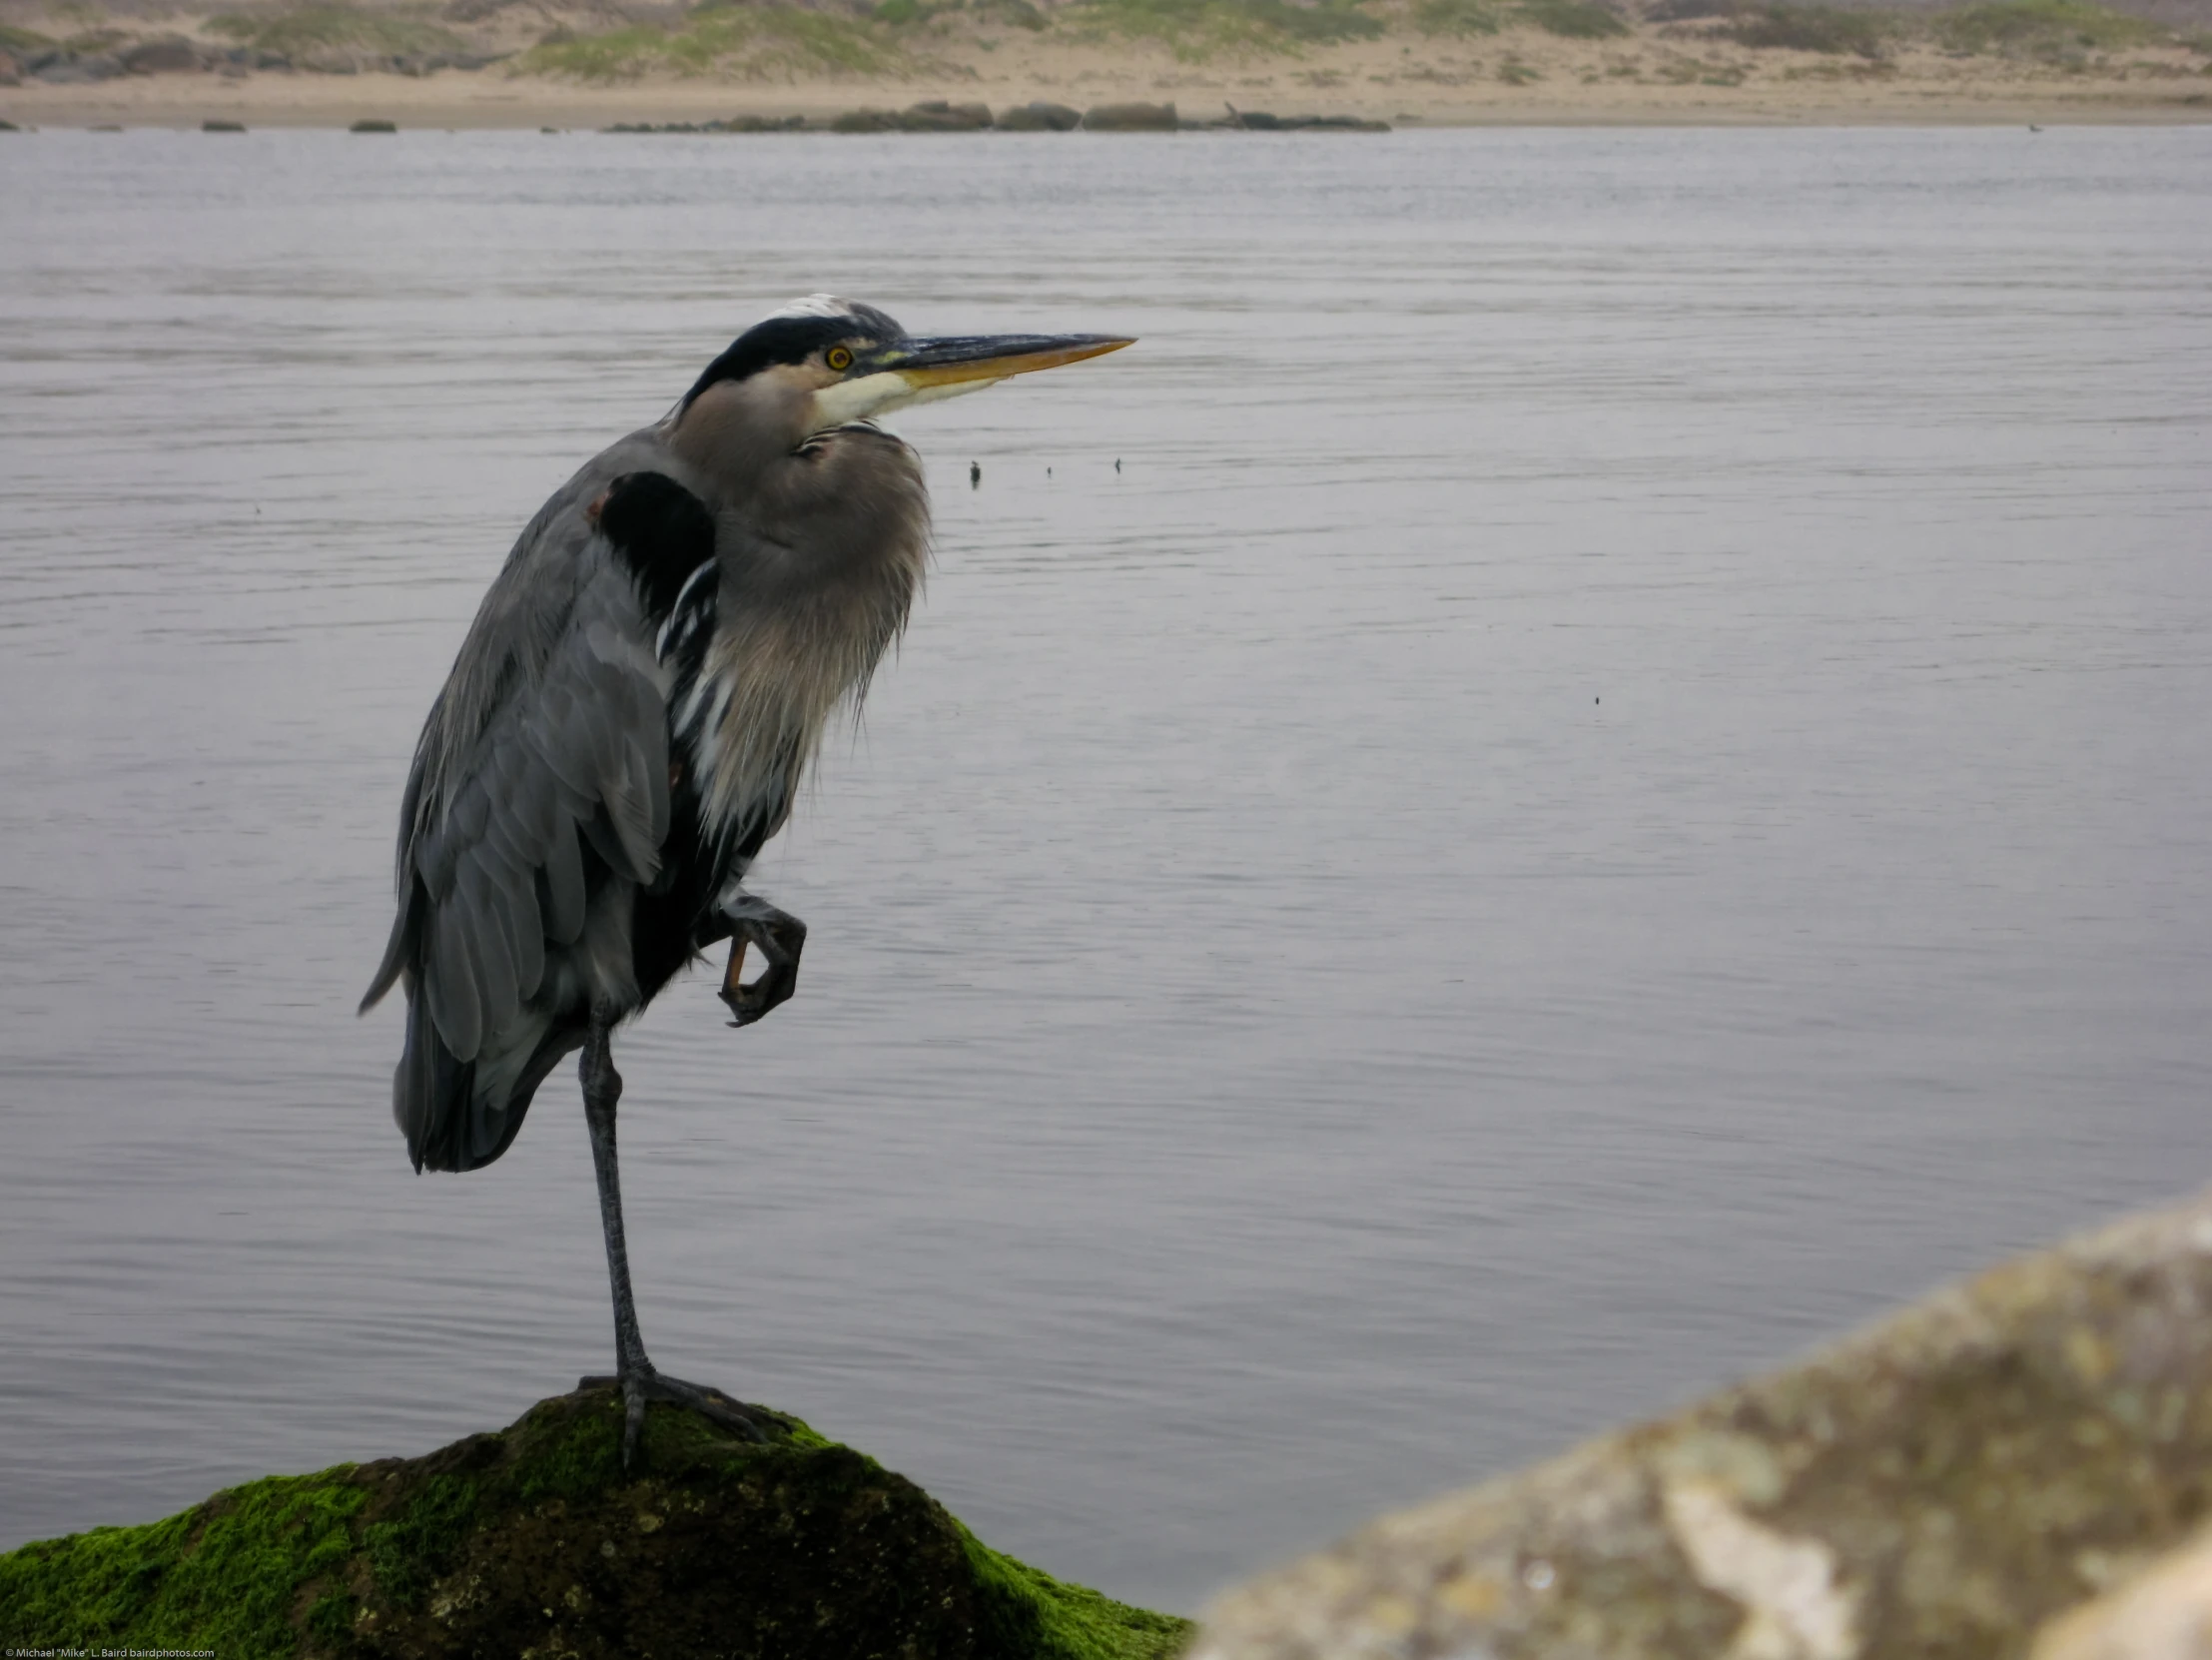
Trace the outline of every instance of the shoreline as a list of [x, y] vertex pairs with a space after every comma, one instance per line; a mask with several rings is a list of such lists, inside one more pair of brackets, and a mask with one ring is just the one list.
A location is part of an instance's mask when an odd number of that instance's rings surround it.
[[[422, 89], [398, 77], [377, 77], [369, 85], [332, 96], [303, 99], [177, 94], [115, 99], [71, 87], [28, 98], [0, 92], [0, 117], [22, 130], [200, 130], [206, 122], [235, 122], [249, 130], [346, 130], [359, 120], [390, 120], [399, 130], [605, 132], [615, 127], [803, 119], [804, 125], [781, 128], [781, 136], [835, 136], [829, 124], [840, 115], [862, 107], [896, 108], [949, 93], [931, 88], [874, 88], [835, 100], [673, 87], [606, 93], [550, 86], [483, 97]], [[2188, 126], [2212, 123], [2212, 106], [2016, 96], [2011, 98], [1826, 101], [1787, 105], [1779, 101], [1698, 99], [1619, 103], [1600, 109], [1565, 100], [1522, 100], [1509, 104], [1424, 112], [1390, 111], [1312, 99], [1276, 99], [1271, 112], [1283, 116], [1350, 115], [1409, 131], [1528, 127], [1642, 128], [2040, 127]], [[1154, 95], [1187, 118], [1216, 119], [1224, 102]], [[1040, 88], [1030, 95], [985, 99], [996, 111], [1033, 101], [1072, 102], [1065, 88]], [[1301, 130], [1253, 137], [1315, 137]], [[1248, 90], [1237, 108], [1261, 108]], [[708, 136], [759, 137], [771, 134], [735, 132]]]
[[813, 131], [861, 107], [897, 110], [927, 100], [987, 104], [996, 114], [1040, 99], [1082, 109], [1117, 102], [1172, 103], [1185, 123], [1218, 121], [1230, 107], [1285, 116], [1349, 116], [1402, 128], [1513, 126], [1913, 126], [2192, 125], [2212, 122], [2212, 70], [2068, 72], [1994, 58], [1962, 62], [1928, 50], [1900, 54], [1877, 71], [1805, 52], [1685, 56], [1674, 43], [1648, 37], [1576, 43], [1517, 34], [1476, 43], [1439, 45], [1415, 60], [1394, 42], [1355, 43], [1297, 56], [1186, 64], [1163, 52], [1013, 41], [975, 65], [940, 65], [906, 76], [829, 76], [772, 81], [702, 76], [591, 83], [516, 74], [498, 67], [410, 76], [390, 72], [131, 75], [94, 83], [0, 85], [0, 118], [24, 128], [144, 127], [197, 129], [205, 121], [239, 122], [248, 128], [344, 128], [359, 120], [389, 120], [402, 129], [603, 129], [613, 125], [802, 120]]

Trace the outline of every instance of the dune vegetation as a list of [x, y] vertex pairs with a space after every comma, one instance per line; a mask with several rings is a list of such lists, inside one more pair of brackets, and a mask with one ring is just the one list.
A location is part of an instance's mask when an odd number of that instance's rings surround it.
[[1937, 14], [1931, 21], [1935, 38], [1946, 48], [1971, 52], [1996, 52], [2049, 56], [2080, 49], [2108, 50], [2152, 44], [2172, 34], [2154, 23], [2083, 0], [1981, 0]]
[[[2212, 31], [2171, 26], [2091, 0], [1958, 0], [1933, 6], [1818, 0], [225, 0], [209, 15], [179, 9], [158, 22], [100, 11], [100, 0], [5, 0], [11, 20], [0, 34], [0, 84], [93, 82], [194, 67], [240, 80], [267, 73], [439, 75], [487, 70], [493, 79], [534, 78], [558, 94], [694, 84], [818, 89], [802, 124], [835, 125], [820, 90], [841, 84], [927, 83], [930, 95], [1015, 108], [1039, 97], [1089, 103], [1189, 90], [1179, 120], [1205, 120], [1331, 89], [1365, 101], [1370, 114], [1511, 107], [1493, 89], [1537, 86], [1790, 89], [1909, 81], [1919, 96], [1964, 100], [2040, 96], [2183, 108], [2212, 100]], [[735, 121], [739, 130], [788, 130], [789, 110]]]
[[611, 82], [657, 74], [775, 80], [824, 75], [862, 77], [900, 75], [920, 66], [892, 30], [868, 20], [785, 6], [735, 5], [713, 0], [673, 25], [634, 24], [601, 33], [579, 34], [561, 28], [513, 61], [514, 71]]
[[385, 54], [462, 52], [468, 44], [449, 27], [419, 16], [369, 11], [349, 6], [320, 4], [273, 12], [225, 12], [209, 18], [205, 26], [208, 33], [243, 46], [305, 60], [318, 51], [357, 49]]
[[1096, 45], [1138, 44], [1162, 47], [1183, 63], [1311, 54], [1314, 50], [1402, 35], [1412, 39], [1500, 35], [1519, 30], [1568, 41], [1603, 42], [1643, 35], [1681, 42], [1875, 60], [1913, 49], [2054, 63], [2090, 53], [2173, 47], [2205, 56], [2208, 42], [2086, 0], [1982, 0], [1935, 11], [1824, 4], [1816, 0], [1660, 0], [1640, 12], [1621, 0], [889, 0], [849, 13], [711, 0], [673, 24], [634, 24], [598, 32], [559, 30], [512, 61], [517, 72], [610, 82], [663, 74], [763, 80], [807, 76], [901, 76], [942, 68], [949, 59], [1004, 32]]

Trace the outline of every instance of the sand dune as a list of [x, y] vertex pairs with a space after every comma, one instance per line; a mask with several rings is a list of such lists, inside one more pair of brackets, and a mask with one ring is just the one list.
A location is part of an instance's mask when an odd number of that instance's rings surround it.
[[[874, 21], [825, 23], [843, 34], [803, 51], [733, 53], [680, 74], [650, 50], [661, 38], [650, 23], [595, 36], [564, 23], [551, 38], [646, 45], [599, 79], [558, 72], [560, 64], [609, 62], [530, 45], [509, 10], [485, 14], [476, 28], [429, 35], [519, 54], [477, 69], [437, 67], [438, 60], [356, 52], [345, 73], [235, 63], [56, 84], [39, 79], [16, 25], [18, 85], [0, 86], [0, 116], [19, 125], [198, 125], [213, 118], [257, 126], [341, 126], [377, 116], [403, 127], [592, 127], [796, 116], [818, 126], [857, 106], [899, 107], [929, 98], [984, 102], [997, 109], [1045, 98], [1081, 108], [1120, 100], [1171, 101], [1184, 119], [1213, 120], [1234, 108], [1348, 115], [1400, 125], [2176, 122], [2212, 120], [2212, 37], [2159, 30], [2108, 48], [1960, 53], [1931, 38], [1887, 40], [1874, 52], [1750, 47], [1710, 24], [1623, 19], [1624, 32], [1601, 38], [1563, 38], [1505, 12], [1495, 32], [1426, 34], [1397, 16], [1372, 39], [1216, 42], [1131, 38], [1099, 28], [999, 26], [982, 10], [935, 27], [895, 32]], [[185, 34], [205, 57], [223, 48], [222, 21], [117, 17], [105, 34], [78, 35], [82, 49]]]

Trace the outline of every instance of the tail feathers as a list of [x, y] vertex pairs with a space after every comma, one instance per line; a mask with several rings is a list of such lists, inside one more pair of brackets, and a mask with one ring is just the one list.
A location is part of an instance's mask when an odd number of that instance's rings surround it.
[[416, 1171], [469, 1171], [492, 1163], [506, 1151], [519, 1131], [536, 1088], [564, 1055], [581, 1046], [582, 1037], [539, 1021], [520, 1031], [501, 1035], [508, 1043], [488, 1042], [476, 1061], [460, 1063], [442, 1042], [418, 988], [410, 985], [404, 1049], [394, 1075], [393, 1114]]
[[415, 949], [419, 908], [418, 902], [423, 896], [418, 878], [399, 909], [382, 959], [357, 1012], [365, 1015], [382, 999], [399, 979], [403, 970], [418, 957]]
[[425, 999], [410, 985], [403, 1052], [393, 1077], [393, 1118], [405, 1138], [414, 1170], [462, 1170], [460, 1131], [467, 1116], [474, 1085], [474, 1064], [459, 1062], [439, 1039]]

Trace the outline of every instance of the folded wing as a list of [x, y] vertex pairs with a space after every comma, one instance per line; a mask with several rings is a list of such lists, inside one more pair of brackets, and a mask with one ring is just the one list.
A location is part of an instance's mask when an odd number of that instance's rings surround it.
[[402, 816], [398, 917], [364, 1010], [402, 981], [410, 1003], [406, 1047], [394, 1081], [394, 1112], [417, 1168], [470, 1169], [495, 1159], [513, 1139], [534, 1088], [557, 1059], [578, 1044], [594, 1003], [626, 1009], [636, 1001], [629, 938], [633, 895], [656, 879], [669, 826], [668, 689], [634, 585], [603, 539], [584, 531], [553, 568], [519, 550], [489, 594], [418, 745]]

